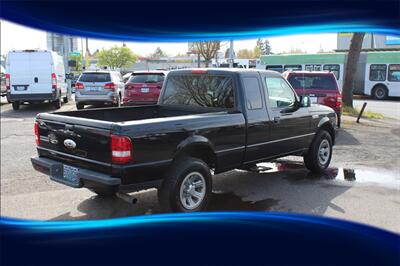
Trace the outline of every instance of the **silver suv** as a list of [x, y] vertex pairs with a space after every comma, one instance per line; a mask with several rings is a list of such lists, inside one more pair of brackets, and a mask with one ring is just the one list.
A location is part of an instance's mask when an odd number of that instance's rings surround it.
[[77, 109], [83, 109], [85, 105], [110, 104], [116, 106], [120, 106], [121, 102], [121, 96], [124, 95], [124, 85], [121, 74], [116, 71], [88, 71], [81, 74], [78, 79], [75, 85], [75, 97], [76, 105]]

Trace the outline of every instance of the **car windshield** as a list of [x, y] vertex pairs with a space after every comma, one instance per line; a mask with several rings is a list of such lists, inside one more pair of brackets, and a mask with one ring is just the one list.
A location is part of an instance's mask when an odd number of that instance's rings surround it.
[[129, 80], [129, 82], [134, 83], [155, 83], [162, 82], [164, 79], [164, 74], [132, 74], [132, 75]]
[[163, 104], [178, 105], [187, 105], [201, 107], [234, 108], [234, 102], [233, 83], [232, 78], [220, 75], [180, 75], [178, 76], [172, 76], [168, 79], [163, 98]]
[[82, 73], [82, 74], [79, 79], [80, 82], [107, 82], [111, 81], [111, 78], [109, 73]]
[[291, 75], [288, 80], [294, 89], [306, 89], [304, 90], [310, 89], [331, 90], [336, 90], [337, 88], [335, 80], [333, 76], [331, 75]]

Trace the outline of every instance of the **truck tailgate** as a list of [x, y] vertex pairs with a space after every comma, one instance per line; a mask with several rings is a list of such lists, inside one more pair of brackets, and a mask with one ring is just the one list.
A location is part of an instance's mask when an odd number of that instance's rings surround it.
[[39, 144], [38, 149], [39, 155], [58, 160], [70, 165], [79, 167], [88, 168], [105, 173], [111, 173], [110, 134], [111, 130], [108, 128], [95, 127], [89, 123], [85, 125], [77, 123], [69, 123], [59, 118], [59, 115], [46, 114], [50, 119], [40, 119], [40, 115], [37, 119], [39, 138]]

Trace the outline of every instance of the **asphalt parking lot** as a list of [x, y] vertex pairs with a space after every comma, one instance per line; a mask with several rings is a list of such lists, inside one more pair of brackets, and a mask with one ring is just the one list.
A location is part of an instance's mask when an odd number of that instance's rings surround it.
[[[237, 170], [215, 176], [213, 196], [209, 207], [210, 211], [236, 210], [241, 211], [280, 211], [330, 216], [364, 223], [400, 233], [400, 120], [386, 119], [379, 121], [370, 121], [362, 120], [362, 124], [356, 124], [353, 118], [346, 117], [339, 134], [330, 169], [322, 176], [309, 175], [297, 157], [288, 157], [273, 163], [262, 164], [262, 172], [250, 172]], [[101, 219], [135, 215], [151, 214], [160, 212], [156, 196], [156, 189], [131, 194], [137, 199], [137, 204], [130, 204], [119, 198], [101, 198], [85, 189], [74, 189], [52, 182], [45, 176], [33, 170], [29, 158], [36, 155], [33, 127], [33, 120], [37, 113], [54, 111], [50, 105], [43, 104], [21, 107], [20, 111], [13, 111], [10, 104], [1, 104], [1, 215], [28, 219], [57, 220]], [[74, 102], [63, 105], [62, 110], [75, 110]], [[394, 102], [394, 107], [399, 108], [400, 102]]]

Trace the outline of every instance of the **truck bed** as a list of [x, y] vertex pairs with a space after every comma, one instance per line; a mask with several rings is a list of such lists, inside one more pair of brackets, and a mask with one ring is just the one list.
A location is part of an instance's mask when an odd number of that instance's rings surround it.
[[200, 109], [193, 110], [189, 110], [180, 108], [174, 108], [156, 105], [152, 105], [150, 106], [136, 106], [132, 107], [110, 108], [106, 108], [88, 109], [80, 111], [58, 112], [53, 114], [78, 118], [83, 118], [103, 121], [108, 122], [121, 122], [141, 120], [148, 119], [168, 117], [188, 115], [210, 112], [209, 109], [198, 110]]

